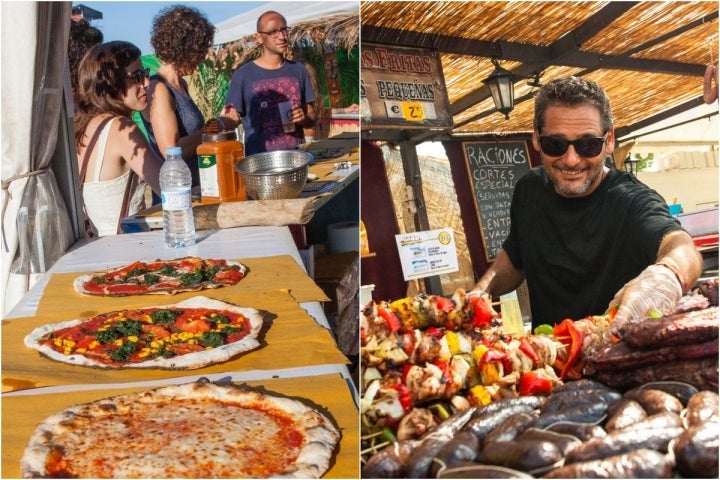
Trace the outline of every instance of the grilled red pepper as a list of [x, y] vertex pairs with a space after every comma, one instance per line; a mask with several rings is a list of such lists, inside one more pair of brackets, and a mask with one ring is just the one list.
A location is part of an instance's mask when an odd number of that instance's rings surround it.
[[491, 308], [483, 298], [479, 296], [474, 295], [467, 297], [473, 308], [473, 313], [472, 326], [478, 328], [483, 328], [488, 326], [491, 322], [493, 317]]
[[455, 302], [450, 299], [440, 296], [435, 296], [436, 305], [437, 309], [449, 313], [455, 309]]
[[550, 393], [552, 389], [552, 381], [540, 372], [534, 371], [523, 372], [520, 378], [518, 385], [518, 393], [523, 396], [525, 396]]
[[509, 356], [505, 353], [495, 349], [489, 349], [483, 356], [477, 368], [481, 368], [486, 364], [492, 362], [499, 362], [502, 364], [505, 375], [509, 374], [512, 370], [511, 362]]
[[575, 326], [573, 320], [569, 319], [565, 319], [561, 323], [554, 326], [553, 331], [554, 337], [560, 341], [568, 350], [567, 359], [563, 365], [560, 374], [560, 379], [565, 379], [568, 374], [576, 362], [580, 359], [583, 340], [583, 334]]
[[402, 407], [405, 412], [409, 412], [412, 408], [412, 398], [410, 392], [404, 384], [399, 383], [388, 386], [395, 390], [399, 393], [399, 400]]
[[379, 305], [377, 308], [379, 316], [385, 320], [386, 324], [392, 333], [397, 332], [402, 326], [401, 322], [395, 314], [395, 313]]

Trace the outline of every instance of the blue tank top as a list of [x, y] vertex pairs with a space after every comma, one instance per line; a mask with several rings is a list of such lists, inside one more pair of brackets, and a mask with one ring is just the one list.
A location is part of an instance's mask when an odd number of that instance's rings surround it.
[[[178, 126], [180, 139], [204, 127], [204, 119], [202, 114], [197, 106], [187, 92], [187, 87], [184, 80], [180, 80], [186, 92], [181, 92], [177, 90], [167, 82], [161, 76], [156, 74], [150, 77], [151, 81], [156, 80], [165, 84], [171, 93], [175, 101], [175, 115]], [[199, 186], [199, 171], [197, 155], [184, 159], [188, 166], [192, 175], [192, 186]], [[165, 157], [159, 150], [156, 139], [152, 128], [152, 124], [142, 117], [144, 125], [147, 131], [150, 146], [161, 158]]]

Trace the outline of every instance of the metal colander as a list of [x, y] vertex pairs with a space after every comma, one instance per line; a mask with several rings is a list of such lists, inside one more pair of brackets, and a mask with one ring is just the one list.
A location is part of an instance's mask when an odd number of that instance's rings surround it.
[[235, 164], [236, 171], [240, 174], [249, 195], [256, 200], [267, 200], [295, 198], [299, 196], [307, 179], [308, 167], [314, 157], [308, 152], [296, 150], [289, 151], [278, 151], [258, 153], [246, 157]]

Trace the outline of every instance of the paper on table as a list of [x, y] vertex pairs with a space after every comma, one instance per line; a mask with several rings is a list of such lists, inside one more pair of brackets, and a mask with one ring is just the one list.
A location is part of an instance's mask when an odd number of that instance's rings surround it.
[[[173, 371], [149, 369], [145, 370], [129, 369], [117, 370], [96, 369], [59, 363], [40, 356], [38, 352], [25, 346], [23, 342], [25, 336], [38, 326], [87, 316], [57, 315], [52, 318], [38, 316], [5, 320], [2, 325], [2, 390], [7, 391], [55, 385], [115, 383], [154, 380], [196, 374], [265, 370], [269, 371], [297, 367], [327, 365], [342, 365], [350, 363], [338, 348], [330, 332], [316, 323], [296, 302], [287, 292], [279, 291], [257, 292], [237, 292], [232, 297], [216, 295], [214, 290], [203, 295], [239, 305], [258, 309], [268, 313], [259, 339], [261, 346], [257, 349], [244, 353], [230, 361], [194, 370]], [[179, 301], [179, 297], [153, 297], [144, 306], [173, 304]], [[109, 310], [86, 312], [94, 314]]]
[[[255, 387], [261, 387], [270, 392], [295, 398], [316, 407], [333, 420], [340, 429], [342, 436], [339, 447], [324, 478], [359, 478], [359, 453], [358, 412], [347, 384], [339, 374], [264, 380], [242, 383]], [[73, 405], [130, 392], [147, 390], [143, 388], [123, 389], [88, 390], [59, 394], [47, 394], [6, 397], [2, 397], [2, 478], [20, 478], [20, 460], [24, 449], [38, 422], [49, 416]]]
[[284, 290], [289, 292], [296, 302], [328, 301], [327, 296], [289, 255], [242, 259], [236, 260], [248, 267], [248, 274], [237, 285], [193, 292], [185, 292], [172, 295], [148, 295], [117, 297], [105, 297], [82, 295], [75, 292], [73, 282], [75, 278], [87, 272], [57, 273], [52, 275], [44, 291], [37, 310], [37, 315], [57, 319], [57, 314], [79, 314], [83, 316], [91, 312], [99, 313], [124, 308], [173, 303], [201, 294], [233, 303], [235, 298], [242, 293]]

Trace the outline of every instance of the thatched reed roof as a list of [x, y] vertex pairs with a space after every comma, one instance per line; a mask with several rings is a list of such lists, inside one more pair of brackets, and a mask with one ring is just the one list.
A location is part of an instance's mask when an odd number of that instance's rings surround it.
[[[353, 12], [328, 15], [301, 21], [290, 25], [289, 41], [291, 45], [301, 45], [314, 47], [322, 51], [326, 47], [350, 50], [358, 44], [360, 27], [358, 14]], [[238, 57], [240, 64], [248, 57], [255, 57], [260, 46], [256, 44], [254, 32], [239, 39], [220, 45], [218, 49], [218, 56], [232, 55]]]
[[[574, 74], [598, 81], [611, 97], [618, 138], [641, 127], [702, 104], [703, 75], [707, 64], [718, 62], [718, 2], [631, 2], [491, 1], [397, 2], [365, 1], [361, 3], [362, 41], [437, 50], [440, 54], [454, 124], [452, 134], [476, 132], [483, 134], [527, 133], [532, 129], [533, 89], [527, 82], [537, 73], [541, 83], [562, 75]], [[481, 82], [493, 72], [492, 58], [519, 77], [515, 84], [516, 103], [509, 120], [495, 109], [487, 87]]]

